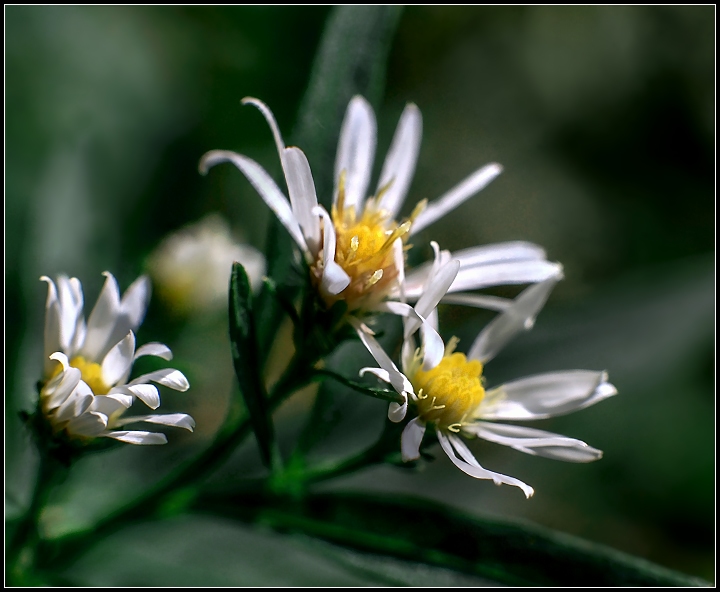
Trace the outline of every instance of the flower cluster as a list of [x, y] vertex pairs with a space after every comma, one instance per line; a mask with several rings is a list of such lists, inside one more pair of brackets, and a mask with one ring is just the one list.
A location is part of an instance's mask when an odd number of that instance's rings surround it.
[[[501, 173], [502, 167], [495, 163], [483, 166], [437, 200], [419, 200], [407, 218], [398, 218], [412, 180], [421, 143], [422, 121], [419, 109], [410, 103], [402, 113], [373, 195], [367, 196], [376, 146], [376, 120], [368, 101], [356, 95], [350, 102], [342, 125], [334, 168], [334, 188], [330, 213], [319, 202], [307, 157], [299, 148], [286, 146], [270, 109], [254, 97], [242, 101], [259, 109], [271, 129], [281, 162], [289, 199], [260, 165], [242, 154], [213, 149], [202, 157], [199, 170], [205, 175], [210, 167], [226, 161], [235, 165], [249, 180], [298, 245], [307, 269], [308, 280], [326, 307], [343, 300], [347, 306], [349, 322], [380, 367], [362, 369], [393, 386], [403, 401], [390, 403], [389, 420], [401, 423], [411, 407], [415, 416], [406, 424], [400, 441], [403, 460], [417, 459], [426, 427], [432, 426], [444, 451], [455, 465], [473, 477], [519, 486], [529, 498], [534, 489], [518, 480], [483, 468], [460, 437], [480, 437], [526, 453], [581, 463], [601, 458], [601, 452], [580, 441], [531, 428], [494, 422], [498, 420], [533, 420], [571, 412], [591, 405], [617, 393], [604, 372], [578, 370], [548, 373], [525, 378], [486, 390], [481, 371], [509, 340], [522, 331], [530, 329], [555, 284], [563, 277], [561, 265], [547, 260], [545, 251], [535, 244], [519, 241], [478, 246], [451, 253], [432, 243], [435, 258], [413, 269], [405, 269], [409, 238], [476, 194]], [[457, 340], [444, 341], [439, 332], [437, 307], [441, 302], [468, 305], [498, 311], [498, 316], [482, 330], [466, 354], [456, 352]], [[403, 316], [403, 343], [400, 369], [375, 338], [368, 323], [378, 312]], [[513, 300], [475, 292], [483, 287], [531, 284]]]
[[109, 272], [105, 272], [106, 279], [99, 297], [86, 322], [83, 312], [84, 301], [81, 283], [78, 279], [60, 275], [55, 282], [44, 275], [41, 279], [48, 284], [44, 340], [45, 358], [44, 377], [40, 393], [40, 408], [56, 434], [63, 433], [71, 439], [82, 441], [103, 437], [134, 444], [164, 444], [167, 440], [163, 433], [118, 429], [139, 422], [180, 427], [193, 431], [195, 423], [189, 415], [180, 413], [166, 414], [124, 415], [137, 398], [153, 411], [160, 406], [160, 394], [153, 382], [182, 392], [190, 388], [187, 379], [179, 370], [169, 368], [157, 370], [129, 380], [134, 360], [148, 355], [170, 360], [173, 354], [166, 345], [154, 342], [136, 348], [135, 334], [144, 317], [150, 294], [150, 284], [147, 277], [140, 277], [130, 286], [121, 298], [116, 280]]

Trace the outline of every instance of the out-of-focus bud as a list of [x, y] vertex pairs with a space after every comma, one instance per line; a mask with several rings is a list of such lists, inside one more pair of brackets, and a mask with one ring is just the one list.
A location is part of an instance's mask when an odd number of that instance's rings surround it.
[[228, 283], [232, 264], [235, 260], [244, 266], [254, 290], [259, 288], [265, 269], [265, 259], [262, 253], [250, 245], [239, 243], [232, 236], [227, 222], [217, 213], [211, 213], [196, 223], [190, 224], [167, 236], [149, 256], [147, 265], [156, 293], [172, 311], [182, 314], [197, 314], [227, 309]]

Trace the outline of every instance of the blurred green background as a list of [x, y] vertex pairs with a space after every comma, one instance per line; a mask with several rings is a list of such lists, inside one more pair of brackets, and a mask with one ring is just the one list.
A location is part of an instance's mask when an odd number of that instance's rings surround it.
[[[488, 189], [415, 238], [416, 252], [427, 257], [431, 238], [450, 250], [507, 239], [539, 242], [567, 272], [532, 331], [516, 340], [486, 370], [489, 385], [535, 372], [573, 368], [606, 369], [621, 395], [576, 415], [538, 422], [537, 426], [584, 440], [605, 452], [604, 460], [590, 465], [571, 465], [530, 457], [486, 443], [472, 444], [483, 465], [533, 484], [537, 494], [528, 502], [517, 491], [475, 481], [457, 471], [442, 454], [416, 472], [386, 466], [348, 477], [325, 488], [406, 492], [439, 500], [472, 513], [522, 519], [610, 545], [659, 564], [715, 581], [714, 289], [715, 7], [414, 7], [404, 9], [390, 56], [385, 99], [378, 113], [378, 170], [405, 102], [416, 102], [424, 117], [424, 139], [405, 213], [421, 198], [435, 198], [485, 162], [500, 161], [506, 170]], [[214, 211], [226, 216], [238, 237], [262, 249], [269, 213], [239, 171], [224, 165], [204, 178], [197, 173], [198, 158], [208, 149], [227, 148], [255, 158], [281, 181], [274, 145], [263, 118], [239, 102], [247, 94], [266, 101], [289, 138], [328, 10], [324, 7], [7, 7], [6, 14], [5, 310], [6, 318], [6, 517], [16, 515], [24, 505], [32, 477], [34, 454], [16, 418], [17, 409], [29, 409], [40, 370], [45, 289], [38, 276], [63, 272], [81, 278], [87, 303], [96, 299], [105, 269], [114, 272], [123, 290], [144, 268], [146, 257], [167, 233]], [[162, 410], [191, 412], [199, 425], [195, 434], [169, 433], [169, 446], [140, 450], [130, 446], [82, 461], [43, 518], [48, 533], [62, 533], [87, 523], [133, 496], [209, 440], [224, 415], [233, 379], [223, 314], [178, 320], [154, 301], [138, 339], [168, 342], [193, 388], [185, 394], [164, 393]], [[314, 541], [293, 538], [288, 570], [280, 575], [265, 558], [277, 552], [279, 536], [196, 519], [114, 537], [112, 561], [98, 570], [102, 547], [88, 554], [72, 572], [73, 581], [93, 585], [170, 585], [165, 567], [183, 565], [185, 585], [289, 585], [305, 582], [363, 584], [367, 569]], [[354, 397], [334, 436], [337, 446], [369, 442], [384, 417], [383, 404]], [[441, 310], [441, 324], [467, 347], [489, 315], [450, 306]], [[223, 479], [239, 479], [258, 467], [256, 450], [251, 442], [227, 466]], [[300, 397], [280, 410], [278, 419], [292, 433], [308, 402]]]

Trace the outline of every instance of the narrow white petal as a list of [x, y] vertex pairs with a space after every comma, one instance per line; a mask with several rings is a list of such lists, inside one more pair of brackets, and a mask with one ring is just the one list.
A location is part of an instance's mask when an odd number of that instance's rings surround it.
[[297, 220], [294, 215], [289, 202], [267, 172], [256, 162], [242, 155], [228, 151], [214, 150], [205, 154], [200, 161], [200, 170], [204, 175], [209, 168], [223, 162], [229, 162], [233, 164], [243, 173], [278, 219], [288, 231], [293, 239], [309, 260], [310, 256], [307, 245]]
[[365, 331], [359, 326], [357, 320], [353, 324], [360, 339], [376, 361], [389, 375], [390, 382], [397, 392], [402, 394], [413, 388], [405, 375], [400, 372], [377, 340]]
[[439, 198], [430, 203], [427, 207], [415, 220], [410, 231], [411, 236], [428, 226], [486, 187], [490, 182], [502, 172], [502, 168], [497, 162], [485, 166], [472, 174], [455, 187]]
[[114, 423], [119, 427], [128, 424], [138, 422], [144, 422], [183, 428], [192, 432], [195, 425], [194, 419], [189, 415], [181, 413], [174, 414], [152, 415], [135, 416], [122, 418]]
[[423, 367], [424, 371], [428, 371], [437, 366], [444, 356], [445, 345], [440, 335], [430, 322], [424, 322], [421, 326], [421, 330], [423, 349]]
[[114, 329], [121, 311], [119, 288], [113, 275], [108, 272], [104, 272], [106, 280], [96, 303], [88, 319], [85, 340], [81, 353], [88, 361], [98, 361], [106, 351], [107, 344]]
[[72, 419], [68, 424], [66, 428], [69, 433], [87, 437], [96, 437], [102, 434], [103, 430], [107, 427], [107, 417], [101, 413], [93, 411], [89, 411], [76, 418]]
[[284, 158], [286, 179], [288, 188], [291, 206], [296, 218], [303, 233], [309, 250], [313, 258], [316, 259], [320, 246], [320, 219], [313, 209], [319, 206], [311, 170], [305, 154], [299, 148], [291, 147], [283, 150], [282, 154]]
[[493, 263], [467, 268], [461, 268], [455, 281], [450, 288], [448, 292], [455, 292], [471, 290], [500, 285], [511, 285], [540, 282], [550, 279], [560, 280], [563, 276], [563, 269], [562, 264], [539, 260], [516, 261]]
[[338, 294], [344, 290], [350, 283], [350, 278], [340, 265], [335, 262], [336, 238], [335, 231], [331, 217], [323, 207], [319, 206], [313, 209], [314, 213], [322, 217], [324, 230], [323, 257], [323, 272], [320, 289], [325, 293], [333, 296]]
[[113, 386], [129, 373], [133, 362], [135, 350], [135, 336], [131, 330], [120, 342], [113, 346], [104, 358], [101, 365], [103, 382], [109, 386]]
[[45, 361], [44, 374], [46, 377], [51, 375], [54, 365], [50, 359], [50, 355], [61, 350], [60, 335], [60, 316], [56, 284], [47, 276], [42, 276], [40, 280], [46, 282], [48, 286], [48, 292], [46, 300], [46, 307], [44, 331], [44, 357]]
[[168, 443], [165, 435], [161, 433], [142, 431], [110, 431], [101, 435], [131, 444], [142, 445], [160, 445]]
[[173, 355], [169, 347], [164, 344], [156, 342], [150, 342], [139, 347], [135, 353], [134, 359], [136, 360], [140, 357], [149, 355], [159, 357], [168, 361], [172, 359]]
[[538, 245], [524, 241], [506, 241], [508, 242], [495, 243], [463, 249], [452, 253], [452, 257], [461, 261], [461, 267], [471, 267], [493, 263], [511, 261], [519, 261], [542, 260], [546, 260], [546, 253], [544, 249]]
[[493, 319], [477, 337], [468, 354], [468, 359], [479, 359], [483, 364], [492, 359], [506, 344], [520, 332], [532, 328], [535, 318], [546, 301], [557, 280], [551, 279], [533, 285], [523, 291], [515, 300], [511, 306]]
[[143, 275], [137, 278], [128, 288], [125, 292], [120, 303], [121, 313], [115, 331], [114, 337], [118, 338], [127, 334], [128, 331], [136, 332], [143, 320], [149, 303], [151, 292], [151, 284], [148, 276]]
[[394, 402], [390, 402], [388, 409], [388, 419], [394, 423], [398, 423], [402, 421], [405, 417], [407, 413], [408, 406], [408, 402], [406, 398], [405, 403], [401, 404]]
[[[65, 366], [65, 368], [60, 374], [53, 378], [43, 390], [43, 408], [47, 411], [54, 409], [63, 404], [76, 388], [81, 379], [81, 373], [79, 369]], [[58, 353], [52, 355], [63, 355]]]
[[92, 402], [93, 398], [93, 393], [84, 381], [79, 381], [75, 388], [57, 409], [54, 416], [55, 422], [63, 422], [82, 415], [88, 408]]
[[488, 391], [485, 398], [479, 407], [476, 416], [483, 419], [522, 420], [541, 419], [569, 413], [590, 406], [618, 393], [615, 387], [607, 381], [607, 373], [598, 371], [575, 370], [539, 374], [513, 381]]
[[145, 374], [131, 381], [128, 386], [132, 386], [146, 383], [149, 381], [153, 381], [178, 391], [185, 392], [189, 387], [189, 383], [186, 377], [178, 370], [169, 368], [159, 370]]
[[445, 304], [454, 304], [470, 306], [480, 308], [497, 311], [506, 311], [512, 304], [514, 300], [506, 298], [489, 295], [464, 293], [459, 293], [455, 294], [446, 294], [440, 301]]
[[602, 452], [588, 445], [582, 441], [545, 431], [521, 426], [483, 422], [477, 422], [464, 428], [464, 430], [480, 438], [530, 454], [560, 460], [572, 462], [590, 462], [602, 458]]
[[82, 315], [83, 303], [82, 289], [78, 278], [69, 278], [62, 275], [58, 277], [57, 288], [57, 295], [59, 307], [60, 322], [59, 327], [59, 337], [62, 350], [72, 356], [75, 352], [71, 350], [74, 342], [79, 321]]
[[419, 109], [413, 104], [408, 104], [403, 111], [383, 166], [376, 194], [383, 188], [387, 186], [380, 203], [380, 207], [390, 213], [392, 218], [396, 217], [403, 203], [414, 174], [422, 136], [422, 117]]
[[[431, 279], [425, 286], [422, 294], [415, 305], [415, 309], [418, 314], [424, 318], [436, 307], [440, 300], [446, 293], [450, 286], [454, 281], [457, 275], [459, 268], [459, 261], [452, 260], [442, 267]], [[409, 321], [405, 329], [406, 336], [415, 332], [420, 326], [420, 321]]]
[[285, 144], [283, 140], [278, 126], [273, 114], [266, 104], [258, 99], [251, 97], [246, 97], [241, 100], [243, 105], [252, 105], [260, 111], [266, 120], [272, 132], [278, 153], [281, 159], [283, 150], [285, 148]]
[[[496, 485], [505, 484], [516, 486], [522, 489], [526, 496], [526, 498], [530, 498], [534, 493], [533, 488], [519, 480], [499, 473], [493, 472], [483, 468], [477, 461], [469, 450], [459, 438], [455, 436], [446, 436], [443, 432], [438, 431], [437, 436], [442, 448], [453, 463], [465, 473], [475, 478], [482, 479], [491, 479]], [[462, 457], [462, 460], [456, 456], [455, 451]]]
[[402, 460], [406, 462], [418, 459], [420, 456], [419, 448], [423, 438], [426, 428], [425, 423], [418, 418], [415, 418], [407, 424], [402, 433], [401, 438], [401, 448]]
[[376, 122], [374, 113], [371, 106], [363, 97], [355, 96], [349, 103], [341, 129], [336, 157], [334, 172], [335, 186], [333, 203], [337, 202], [338, 189], [341, 173], [345, 171], [345, 207], [355, 206], [357, 211], [361, 210], [369, 182], [376, 146]]

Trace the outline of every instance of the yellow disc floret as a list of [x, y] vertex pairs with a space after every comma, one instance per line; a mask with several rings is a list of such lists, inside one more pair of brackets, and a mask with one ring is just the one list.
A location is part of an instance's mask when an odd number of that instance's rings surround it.
[[468, 361], [463, 353], [451, 353], [446, 355], [437, 366], [428, 371], [418, 368], [410, 378], [418, 398], [417, 403], [419, 417], [426, 422], [435, 422], [439, 428], [457, 432], [465, 421], [484, 398], [485, 393], [481, 380], [483, 366], [481, 362], [474, 360]]
[[[104, 395], [108, 393], [111, 388], [105, 384], [102, 375], [102, 369], [100, 364], [87, 361], [83, 356], [75, 356], [70, 362], [70, 366], [79, 369], [81, 373], [81, 379], [88, 385], [95, 395]], [[58, 365], [53, 377], [62, 372], [62, 366]]]
[[[345, 300], [349, 310], [354, 310], [374, 304], [383, 300], [396, 281], [398, 273], [393, 246], [397, 239], [401, 239], [404, 243], [409, 235], [412, 222], [424, 207], [424, 201], [417, 207], [409, 219], [399, 225], [391, 218], [389, 213], [379, 207], [382, 190], [377, 197], [367, 199], [360, 214], [354, 206], [344, 207], [344, 175], [341, 176], [337, 202], [332, 209], [331, 215], [336, 236], [336, 246], [335, 261], [350, 277], [350, 283], [342, 292], [326, 299], [330, 305], [339, 300]], [[314, 277], [319, 280], [322, 275], [317, 263], [314, 267]]]

